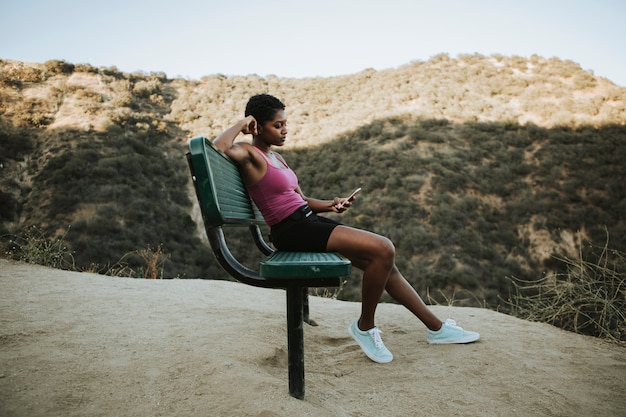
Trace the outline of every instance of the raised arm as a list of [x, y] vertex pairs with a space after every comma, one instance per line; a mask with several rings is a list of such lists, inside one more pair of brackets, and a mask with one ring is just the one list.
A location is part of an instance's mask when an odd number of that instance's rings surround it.
[[255, 183], [263, 177], [267, 168], [265, 162], [262, 157], [253, 151], [253, 147], [248, 143], [244, 142], [234, 142], [240, 133], [257, 135], [259, 130], [256, 119], [252, 116], [248, 116], [240, 120], [217, 137], [213, 142], [216, 147], [230, 157], [239, 167], [244, 183], [249, 184]]

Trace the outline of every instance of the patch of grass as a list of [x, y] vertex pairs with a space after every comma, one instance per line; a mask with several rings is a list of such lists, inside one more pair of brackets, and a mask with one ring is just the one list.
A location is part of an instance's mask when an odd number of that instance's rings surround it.
[[626, 342], [626, 258], [624, 252], [608, 249], [608, 242], [601, 248], [599, 254], [588, 256], [593, 260], [585, 259], [581, 251], [578, 260], [560, 256], [555, 258], [563, 263], [566, 272], [549, 275], [540, 280], [530, 281], [511, 278], [515, 290], [510, 299], [505, 302], [511, 307], [511, 313], [518, 317], [529, 320], [549, 323], [573, 332], [604, 338], [614, 341]]
[[75, 270], [73, 252], [68, 247], [64, 240], [67, 232], [62, 236], [58, 238], [48, 238], [41, 229], [36, 226], [32, 226], [23, 233], [12, 238], [8, 242], [4, 253], [10, 258], [24, 262], [62, 269]]
[[330, 288], [326, 287], [320, 288], [314, 288], [310, 289], [310, 293], [315, 296], [325, 298], [335, 299], [336, 300], [343, 289], [345, 284], [346, 284], [347, 280], [342, 280], [339, 287], [334, 287]]
[[125, 254], [115, 263], [104, 267], [94, 264], [89, 268], [91, 272], [100, 273], [110, 276], [117, 277], [154, 279], [163, 279], [165, 262], [171, 257], [171, 254], [163, 252], [163, 248], [160, 244], [155, 248], [148, 244], [146, 248], [129, 252]]
[[4, 244], [4, 253], [8, 258], [23, 262], [67, 270], [100, 273], [111, 276], [153, 279], [163, 279], [165, 262], [172, 256], [163, 252], [162, 245], [158, 245], [155, 249], [148, 243], [147, 248], [126, 253], [118, 262], [111, 266], [102, 267], [94, 263], [85, 268], [77, 268], [74, 258], [75, 252], [69, 249], [66, 237], [70, 228], [61, 236], [56, 238], [50, 238], [39, 226], [32, 226], [24, 232], [14, 236], [10, 236]]

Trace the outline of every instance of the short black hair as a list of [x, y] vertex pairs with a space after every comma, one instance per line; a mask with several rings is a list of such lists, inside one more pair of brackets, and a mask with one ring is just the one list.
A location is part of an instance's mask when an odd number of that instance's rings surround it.
[[265, 122], [273, 120], [277, 111], [285, 110], [285, 105], [277, 98], [268, 94], [258, 94], [250, 98], [246, 106], [245, 112], [245, 116], [253, 115], [259, 125], [263, 125]]

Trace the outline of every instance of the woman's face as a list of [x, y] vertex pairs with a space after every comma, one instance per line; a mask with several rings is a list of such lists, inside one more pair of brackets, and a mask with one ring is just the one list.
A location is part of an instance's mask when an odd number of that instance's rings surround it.
[[278, 110], [275, 114], [273, 119], [264, 123], [262, 126], [258, 136], [269, 145], [282, 146], [285, 142], [287, 134], [287, 120], [285, 110]]

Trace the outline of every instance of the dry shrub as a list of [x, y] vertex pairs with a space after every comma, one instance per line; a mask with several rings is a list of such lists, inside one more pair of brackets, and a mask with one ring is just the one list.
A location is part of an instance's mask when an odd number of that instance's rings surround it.
[[160, 85], [159, 81], [155, 80], [148, 81], [139, 81], [133, 86], [132, 91], [135, 96], [142, 98], [149, 98], [151, 95], [160, 93]]
[[524, 319], [548, 323], [576, 333], [590, 335], [620, 342], [626, 342], [626, 279], [624, 275], [626, 270], [625, 253], [608, 249], [608, 242], [601, 248], [596, 247], [592, 249], [601, 251], [598, 255], [592, 254], [594, 261], [585, 260], [581, 251], [578, 260], [560, 256], [555, 257], [566, 265], [566, 273], [549, 275], [539, 281], [528, 281], [512, 278], [515, 292], [507, 303], [511, 308], [514, 315]]
[[[126, 253], [119, 261], [112, 265], [104, 268], [104, 275], [119, 277], [141, 278], [152, 279], [163, 279], [163, 270], [165, 262], [170, 258], [171, 254], [164, 254], [160, 244], [155, 248], [148, 244], [147, 248]], [[101, 268], [97, 265], [91, 265], [90, 270], [100, 272]]]
[[150, 279], [163, 278], [163, 266], [169, 255], [163, 255], [161, 245], [158, 245], [154, 250], [149, 244], [147, 248], [137, 252], [140, 257], [145, 261], [144, 278]]
[[65, 74], [68, 75], [73, 73], [75, 68], [74, 64], [68, 63], [62, 60], [48, 60], [43, 65], [45, 72], [49, 75]]
[[130, 107], [132, 103], [133, 99], [132, 94], [129, 92], [125, 91], [115, 95], [111, 102], [111, 103], [115, 108], [124, 107]]

